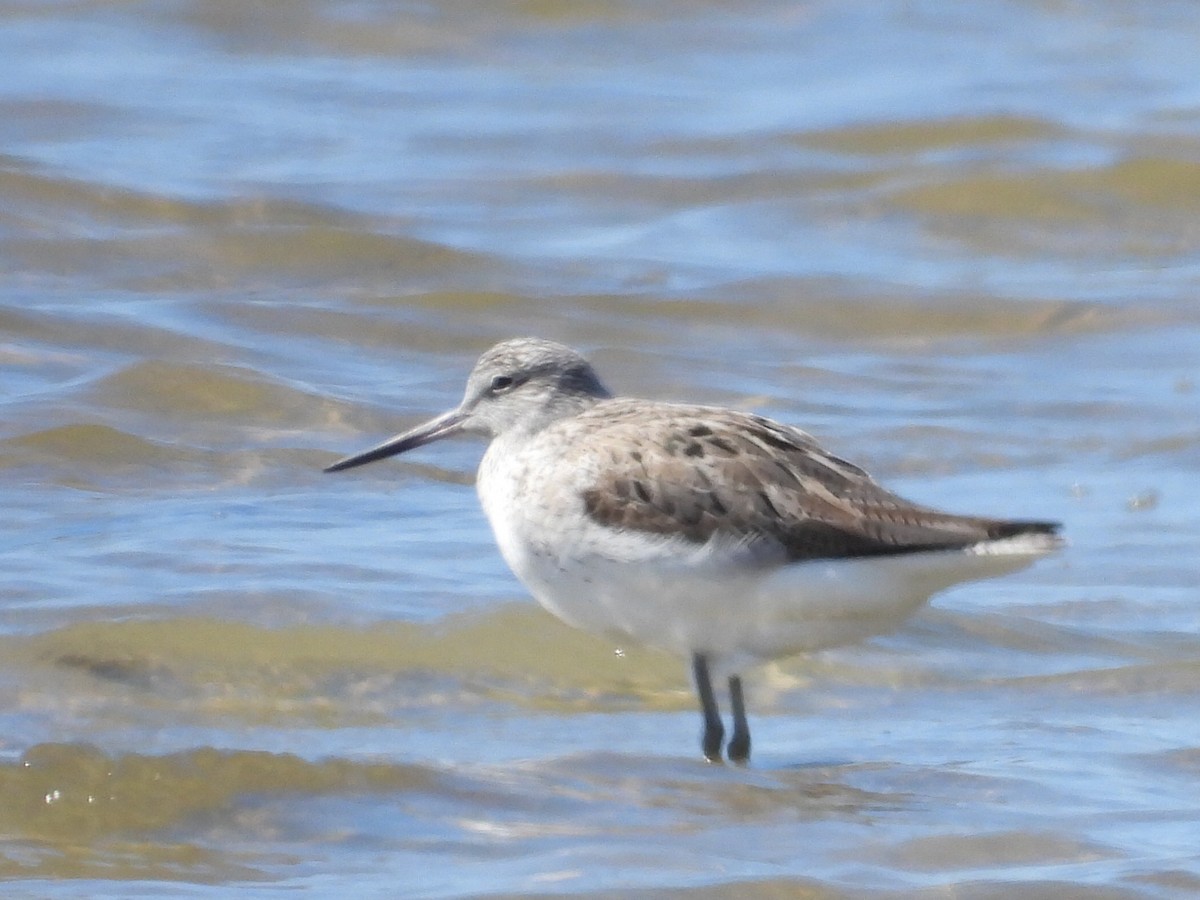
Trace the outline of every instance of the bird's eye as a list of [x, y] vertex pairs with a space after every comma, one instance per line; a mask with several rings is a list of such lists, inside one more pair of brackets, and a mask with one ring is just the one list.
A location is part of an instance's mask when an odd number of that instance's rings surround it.
[[494, 393], [499, 393], [507, 390], [514, 386], [515, 382], [511, 376], [505, 375], [497, 375], [492, 378], [490, 385], [490, 390]]

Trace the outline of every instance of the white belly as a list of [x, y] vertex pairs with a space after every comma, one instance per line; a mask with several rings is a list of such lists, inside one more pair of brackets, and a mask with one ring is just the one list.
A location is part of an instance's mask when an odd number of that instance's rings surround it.
[[621, 561], [597, 556], [565, 561], [526, 552], [509, 561], [515, 573], [544, 608], [575, 627], [664, 649], [685, 657], [695, 652], [707, 653], [715, 669], [728, 671], [782, 657], [850, 643], [892, 631], [924, 604], [932, 594], [956, 582], [995, 575], [1023, 567], [1036, 557], [982, 557], [947, 552], [851, 560], [796, 563], [764, 571], [722, 571], [717, 559], [686, 565]]

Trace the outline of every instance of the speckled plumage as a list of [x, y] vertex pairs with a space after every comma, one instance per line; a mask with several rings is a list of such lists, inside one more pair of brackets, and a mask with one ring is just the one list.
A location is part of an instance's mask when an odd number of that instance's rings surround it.
[[825, 451], [807, 433], [759, 416], [726, 409], [611, 397], [585, 359], [563, 344], [522, 338], [495, 345], [476, 362], [459, 408], [329, 468], [332, 472], [399, 453], [460, 431], [491, 437], [477, 477], [480, 498], [506, 562], [541, 604], [574, 626], [663, 648], [689, 658], [705, 717], [704, 755], [719, 759], [723, 731], [710, 681], [712, 671], [728, 677], [735, 724], [728, 756], [742, 762], [749, 756], [749, 733], [742, 706], [740, 668], [778, 657], [843, 644], [893, 629], [937, 591], [958, 582], [1015, 571], [1060, 546], [1056, 523], [954, 515], [911, 503], [879, 486], [865, 471]]
[[562, 426], [565, 459], [593, 452], [609, 455], [599, 478], [581, 493], [584, 512], [600, 525], [681, 537], [698, 544], [720, 536], [763, 545], [766, 555], [796, 561], [887, 555], [955, 548], [1025, 532], [1053, 531], [1051, 523], [1011, 522], [949, 514], [914, 504], [880, 487], [865, 471], [823, 450], [810, 435], [759, 416], [726, 409], [618, 399], [601, 401]]

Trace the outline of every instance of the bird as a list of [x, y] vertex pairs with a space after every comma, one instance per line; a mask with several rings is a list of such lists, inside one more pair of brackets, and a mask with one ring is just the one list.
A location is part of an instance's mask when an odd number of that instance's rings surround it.
[[[458, 406], [362, 452], [342, 458], [323, 471], [338, 472], [397, 455], [461, 433], [490, 440], [477, 470], [476, 490], [502, 556], [519, 581], [545, 609], [569, 625], [619, 641], [640, 643], [673, 653], [688, 663], [702, 718], [701, 751], [709, 762], [748, 763], [752, 746], [742, 679], [744, 670], [781, 658], [843, 645], [893, 631], [938, 592], [957, 583], [1011, 573], [1062, 547], [1061, 523], [953, 514], [911, 502], [882, 487], [863, 469], [829, 452], [806, 432], [760, 415], [728, 408], [614, 397], [582, 354], [562, 344], [538, 337], [502, 340], [478, 358]], [[713, 680], [726, 683], [733, 727], [728, 744]]]

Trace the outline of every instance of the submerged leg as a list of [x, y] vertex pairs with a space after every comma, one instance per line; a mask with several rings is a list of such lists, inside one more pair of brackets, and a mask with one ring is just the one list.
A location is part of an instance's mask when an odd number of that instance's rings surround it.
[[695, 653], [692, 658], [692, 672], [704, 719], [704, 729], [702, 739], [702, 748], [705, 758], [711, 762], [720, 762], [724, 730], [711, 682], [707, 659], [703, 654]]
[[742, 682], [739, 676], [735, 675], [730, 677], [728, 681], [733, 720], [733, 733], [727, 748], [727, 755], [731, 762], [745, 764], [749, 760], [751, 745], [750, 733], [745, 711]]

